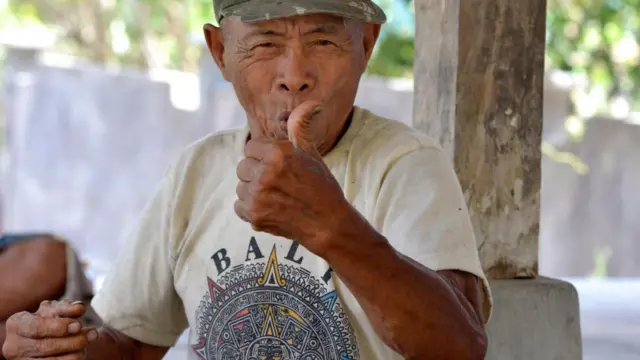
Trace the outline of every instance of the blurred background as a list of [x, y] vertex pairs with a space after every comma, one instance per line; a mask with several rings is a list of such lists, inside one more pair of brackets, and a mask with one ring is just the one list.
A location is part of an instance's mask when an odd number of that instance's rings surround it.
[[[97, 288], [117, 253], [121, 242], [136, 220], [165, 167], [182, 147], [210, 132], [244, 124], [244, 115], [229, 85], [224, 82], [204, 47], [201, 25], [214, 19], [210, 0], [0, 0], [0, 165], [1, 227], [6, 231], [51, 231], [70, 239], [82, 254]], [[544, 121], [542, 203], [540, 249], [540, 274], [570, 280], [577, 288], [580, 295], [585, 359], [640, 359], [640, 135], [640, 0], [548, 0]], [[414, 22], [412, 0], [378, 0], [389, 17], [356, 102], [384, 116], [411, 123]]]

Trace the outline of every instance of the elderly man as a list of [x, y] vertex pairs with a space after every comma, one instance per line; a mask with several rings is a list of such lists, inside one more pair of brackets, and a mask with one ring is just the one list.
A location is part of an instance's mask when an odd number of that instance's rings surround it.
[[7, 359], [161, 359], [186, 328], [190, 328], [191, 359], [294, 359], [298, 360], [484, 359], [486, 344], [484, 324], [490, 313], [491, 299], [477, 254], [472, 228], [461, 190], [447, 156], [432, 140], [400, 123], [384, 119], [353, 105], [358, 86], [386, 15], [369, 0], [225, 0], [214, 4], [220, 27], [204, 26], [210, 52], [226, 79], [231, 82], [248, 118], [247, 128], [211, 135], [190, 146], [171, 166], [105, 284], [92, 303], [106, 325], [98, 329], [81, 329], [75, 318], [84, 312], [83, 304], [66, 302], [46, 303], [34, 314], [20, 312], [9, 320], [4, 348]]

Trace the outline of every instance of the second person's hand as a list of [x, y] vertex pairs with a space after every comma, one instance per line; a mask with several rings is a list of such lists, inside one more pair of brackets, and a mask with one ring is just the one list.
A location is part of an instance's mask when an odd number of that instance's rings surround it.
[[60, 360], [85, 360], [85, 349], [89, 343], [97, 338], [98, 334], [96, 329], [84, 328], [79, 320], [86, 310], [84, 305], [80, 302], [72, 302], [68, 300], [62, 301], [43, 301], [36, 313], [23, 312], [15, 314], [6, 321], [6, 338], [2, 350], [4, 356], [9, 360], [53, 359]]

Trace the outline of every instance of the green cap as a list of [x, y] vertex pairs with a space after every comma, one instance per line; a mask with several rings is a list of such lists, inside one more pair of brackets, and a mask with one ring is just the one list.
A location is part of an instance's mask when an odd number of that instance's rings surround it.
[[246, 23], [282, 18], [301, 15], [320, 14], [330, 14], [352, 19], [360, 20], [367, 23], [382, 24], [386, 22], [386, 16], [380, 7], [370, 0], [214, 0], [214, 8], [218, 24], [223, 17], [236, 18]]

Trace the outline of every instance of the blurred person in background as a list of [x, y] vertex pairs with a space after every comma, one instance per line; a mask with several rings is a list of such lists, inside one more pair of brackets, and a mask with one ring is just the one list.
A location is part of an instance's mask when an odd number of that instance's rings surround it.
[[[0, 341], [4, 342], [5, 332], [5, 321], [13, 314], [22, 311], [35, 311], [43, 300], [58, 299], [62, 297], [65, 291], [66, 275], [66, 254], [65, 243], [47, 235], [15, 235], [3, 234], [0, 239]], [[0, 350], [0, 360], [3, 354]]]
[[[42, 302], [51, 299], [72, 299], [90, 301], [93, 296], [91, 285], [85, 276], [81, 264], [72, 247], [64, 240], [51, 234], [31, 233], [4, 233], [2, 225], [2, 209], [0, 209], [0, 343], [5, 343], [6, 321], [11, 315], [23, 311], [36, 311]], [[88, 311], [80, 319], [84, 326], [94, 326], [100, 324], [99, 319], [89, 306]], [[4, 360], [3, 354], [0, 346], [0, 360]]]
[[219, 27], [205, 25], [205, 35], [210, 51], [226, 80], [231, 82], [248, 118], [247, 128], [210, 135], [186, 149], [168, 171], [92, 305], [105, 323], [98, 329], [83, 327], [75, 320], [86, 311], [86, 305], [70, 301], [46, 302], [34, 313], [22, 312], [8, 319], [4, 352], [9, 360], [38, 358], [73, 359], [133, 359], [160, 360], [188, 327], [191, 359], [369, 359], [484, 359], [487, 345], [484, 324], [490, 315], [492, 303], [486, 279], [481, 268], [467, 206], [449, 158], [435, 142], [414, 129], [353, 105], [358, 87], [386, 16], [371, 0], [222, 0], [214, 2]]

